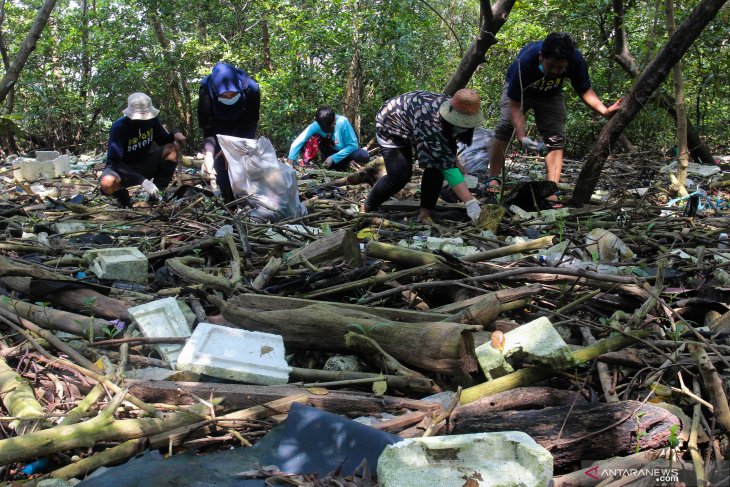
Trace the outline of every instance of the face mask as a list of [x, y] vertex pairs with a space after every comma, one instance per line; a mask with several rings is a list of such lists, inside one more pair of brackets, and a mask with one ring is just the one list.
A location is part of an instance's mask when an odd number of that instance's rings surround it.
[[233, 105], [237, 103], [241, 97], [241, 96], [240, 92], [238, 94], [231, 98], [230, 99], [226, 98], [218, 97], [218, 101], [223, 104], [226, 105]]
[[542, 64], [541, 62], [538, 66], [538, 68], [544, 75], [545, 73], [545, 72]]

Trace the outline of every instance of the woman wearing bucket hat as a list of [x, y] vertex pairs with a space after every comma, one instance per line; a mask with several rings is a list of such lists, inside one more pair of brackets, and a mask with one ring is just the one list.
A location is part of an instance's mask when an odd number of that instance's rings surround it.
[[254, 139], [260, 115], [260, 92], [258, 84], [243, 70], [226, 63], [217, 63], [209, 75], [202, 79], [200, 85], [197, 111], [199, 124], [203, 132], [205, 158], [203, 168], [204, 175], [211, 180], [211, 185], [215, 190], [216, 184], [219, 188], [226, 204], [234, 200], [225, 159], [220, 153], [221, 149], [216, 139], [216, 135], [227, 135], [241, 138]]
[[467, 213], [472, 222], [476, 222], [480, 213], [479, 203], [471, 194], [466, 185], [456, 157], [456, 141], [471, 144], [474, 128], [481, 125], [483, 119], [480, 109], [480, 98], [476, 91], [469, 89], [461, 89], [450, 98], [446, 95], [420, 91], [410, 92], [387, 100], [376, 115], [376, 136], [383, 156], [387, 174], [376, 183], [367, 198], [364, 207], [365, 211], [372, 211], [404, 187], [411, 178], [414, 147], [419, 165], [424, 169], [421, 185], [420, 219], [430, 218], [445, 179], [466, 207]]
[[167, 187], [171, 181], [177, 165], [178, 153], [177, 144], [182, 144], [186, 140], [183, 134], [179, 132], [171, 134], [166, 131], [158, 118], [159, 110], [153, 106], [149, 96], [140, 92], [129, 95], [128, 105], [123, 111], [124, 116], [115, 121], [112, 125], [110, 132], [106, 165], [100, 177], [100, 188], [103, 193], [115, 196], [122, 207], [131, 207], [131, 200], [127, 187], [141, 185], [151, 198], [155, 199], [159, 198], [159, 190]]

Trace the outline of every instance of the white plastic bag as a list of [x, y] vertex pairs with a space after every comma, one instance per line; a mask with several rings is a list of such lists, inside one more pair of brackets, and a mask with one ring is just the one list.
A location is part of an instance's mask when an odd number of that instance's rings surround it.
[[251, 217], [263, 220], [274, 221], [306, 215], [308, 210], [300, 203], [295, 170], [290, 166], [278, 161], [274, 148], [270, 141], [264, 137], [257, 139], [245, 139], [218, 134], [217, 138], [228, 163], [228, 171], [232, 189], [235, 196], [249, 196], [249, 201], [258, 207], [251, 212]]
[[477, 176], [486, 175], [488, 168], [488, 153], [494, 137], [494, 131], [490, 129], [485, 129], [478, 126], [474, 131], [472, 142], [469, 146], [459, 143], [457, 152], [459, 159], [464, 166], [468, 174]]

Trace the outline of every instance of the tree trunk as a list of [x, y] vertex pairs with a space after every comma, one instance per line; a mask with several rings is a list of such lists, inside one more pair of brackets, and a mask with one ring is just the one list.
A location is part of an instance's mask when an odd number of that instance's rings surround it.
[[49, 19], [57, 0], [45, 0], [43, 4], [38, 11], [31, 27], [16, 56], [6, 71], [5, 75], [0, 82], [0, 104], [4, 101], [17, 81], [24, 66], [35, 47], [38, 40]]
[[352, 19], [353, 28], [352, 43], [354, 47], [354, 52], [349, 67], [343, 106], [343, 114], [352, 124], [356, 134], [359, 136], [361, 127], [360, 108], [363, 87], [360, 43], [360, 1], [356, 0], [355, 4], [349, 14]]
[[89, 0], [82, 0], [81, 4], [82, 14], [81, 37], [81, 69], [79, 95], [85, 104], [86, 102], [91, 73], [91, 61], [89, 53], [89, 18], [88, 14], [89, 10]]
[[588, 202], [598, 182], [602, 168], [606, 161], [611, 144], [615, 142], [624, 129], [630, 124], [655, 91], [666, 78], [671, 68], [684, 54], [706, 26], [728, 0], [703, 0], [699, 4], [649, 64], [626, 96], [621, 107], [605, 125], [593, 147], [581, 172], [573, 196], [574, 202], [580, 204]]
[[485, 411], [457, 408], [451, 417], [451, 434], [463, 434], [490, 431], [524, 431], [538, 443], [552, 452], [555, 468], [561, 468], [588, 458], [599, 459], [634, 453], [638, 449], [657, 449], [667, 445], [670, 433], [670, 427], [676, 424], [686, 428], [677, 417], [666, 410], [655, 406], [632, 401], [624, 401], [610, 404], [590, 403], [523, 411]]
[[444, 89], [445, 94], [452, 95], [460, 89], [465, 87], [478, 67], [485, 61], [485, 56], [488, 49], [497, 42], [496, 35], [504, 24], [516, 0], [497, 0], [493, 8], [488, 0], [480, 0], [480, 14], [479, 29], [476, 38], [470, 45], [455, 72]]
[[267, 71], [271, 72], [274, 70], [274, 66], [271, 54], [270, 45], [270, 35], [267, 17], [265, 13], [261, 18], [262, 40], [262, 45], [264, 66]]
[[[682, 75], [681, 60], [676, 63], [672, 69], [672, 75], [676, 112], [677, 140], [678, 164], [676, 185], [679, 196], [687, 196], [686, 184], [688, 163], [687, 138], [687, 130], [688, 120], [686, 114]], [[673, 0], [665, 0], [665, 5], [667, 29], [669, 36], [674, 35], [676, 29]]]
[[318, 304], [294, 310], [257, 312], [246, 308], [240, 308], [223, 303], [221, 311], [227, 320], [239, 327], [250, 330], [281, 335], [286, 347], [309, 350], [319, 350], [331, 352], [346, 352], [345, 334], [351, 331], [360, 332], [373, 339], [387, 352], [398, 360], [424, 370], [454, 375], [476, 371], [476, 359], [472, 332], [482, 327], [443, 322], [403, 323], [390, 321], [367, 313], [347, 312], [340, 307]]
[[[613, 0], [614, 20], [614, 37], [616, 41], [614, 53], [614, 60], [633, 78], [639, 77], [640, 72], [638, 64], [629, 49], [624, 26], [624, 18], [625, 12], [623, 0]], [[697, 163], [712, 164], [713, 159], [708, 147], [704, 143], [698, 133], [694, 128], [688, 118], [686, 118], [687, 134], [687, 142], [690, 153]], [[660, 90], [655, 99], [658, 105], [664, 109], [677, 121], [677, 113], [675, 109], [675, 102], [670, 95]]]
[[162, 56], [168, 70], [168, 79], [171, 89], [172, 94], [177, 110], [177, 118], [179, 126], [185, 133], [188, 137], [192, 132], [192, 116], [190, 108], [191, 104], [189, 93], [186, 89], [183, 81], [185, 78], [178, 70], [172, 67], [177, 65], [171, 58], [171, 45], [164, 32], [162, 24], [158, 16], [154, 13], [148, 10], [148, 15], [157, 39], [160, 44], [163, 52]]

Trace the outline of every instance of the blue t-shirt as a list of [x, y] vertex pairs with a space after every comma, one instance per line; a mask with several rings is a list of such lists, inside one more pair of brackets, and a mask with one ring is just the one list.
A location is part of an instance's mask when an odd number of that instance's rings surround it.
[[510, 66], [507, 72], [506, 79], [508, 86], [507, 96], [514, 101], [521, 101], [523, 89], [526, 96], [547, 97], [554, 96], [560, 93], [565, 80], [569, 79], [576, 92], [581, 95], [591, 88], [591, 84], [586, 63], [580, 52], [576, 48], [564, 73], [556, 77], [546, 76], [539, 68], [539, 54], [542, 48], [542, 41], [537, 41], [526, 45], [520, 52], [517, 58]]
[[312, 136], [317, 135], [321, 137], [331, 137], [333, 141], [336, 152], [332, 155], [332, 160], [336, 164], [358, 149], [358, 141], [354, 130], [348, 119], [341, 115], [336, 115], [335, 126], [332, 133], [325, 133], [316, 121], [310, 124], [293, 142], [290, 148], [288, 158], [294, 160], [298, 159], [301, 149]]

